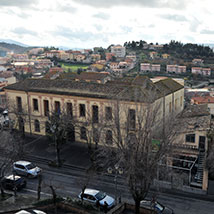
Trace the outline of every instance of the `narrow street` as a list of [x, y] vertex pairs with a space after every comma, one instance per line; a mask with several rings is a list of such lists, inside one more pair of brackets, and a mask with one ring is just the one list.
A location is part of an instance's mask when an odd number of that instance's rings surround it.
[[[54, 186], [57, 194], [63, 197], [77, 197], [81, 190], [82, 185], [87, 182], [87, 178], [84, 172], [80, 170], [70, 170], [66, 174], [57, 172], [52, 172], [54, 171], [46, 168], [45, 169], [45, 165], [39, 164], [44, 169], [43, 176], [43, 183], [42, 192], [51, 196], [51, 192], [49, 187], [50, 185]], [[158, 201], [164, 205], [172, 208], [176, 214], [185, 214], [183, 213], [192, 214], [213, 214], [214, 207], [214, 203], [212, 201], [208, 201], [191, 198], [183, 197], [175, 195], [163, 193], [159, 193], [157, 197]], [[106, 192], [115, 198], [116, 193], [118, 198], [120, 192], [122, 197], [122, 201], [128, 201], [133, 202], [132, 198], [127, 187], [123, 183], [121, 179], [118, 180], [117, 191], [115, 188], [115, 182], [113, 176], [105, 176], [100, 175], [91, 177], [86, 187], [95, 188]], [[28, 179], [27, 189], [23, 190], [22, 189], [22, 193], [30, 194], [34, 193], [35, 195], [38, 183], [38, 179]]]

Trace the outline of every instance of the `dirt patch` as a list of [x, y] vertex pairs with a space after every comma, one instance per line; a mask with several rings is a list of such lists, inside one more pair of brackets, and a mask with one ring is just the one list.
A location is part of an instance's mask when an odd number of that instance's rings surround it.
[[36, 198], [28, 195], [18, 195], [15, 197], [14, 195], [10, 197], [6, 200], [2, 201], [0, 201], [0, 212], [14, 210], [21, 208], [26, 207], [36, 202]]

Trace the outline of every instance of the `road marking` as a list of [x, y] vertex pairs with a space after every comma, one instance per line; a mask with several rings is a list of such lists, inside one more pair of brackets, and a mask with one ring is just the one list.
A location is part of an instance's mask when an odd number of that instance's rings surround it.
[[[38, 191], [30, 189], [25, 189], [26, 191], [34, 193], [37, 193]], [[42, 192], [39, 193], [42, 195], [52, 196], [53, 195], [48, 193]]]

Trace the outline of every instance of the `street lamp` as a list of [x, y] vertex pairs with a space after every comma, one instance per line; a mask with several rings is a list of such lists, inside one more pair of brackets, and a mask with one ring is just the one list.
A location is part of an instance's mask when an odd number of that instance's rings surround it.
[[[120, 164], [116, 164], [115, 163], [114, 168], [110, 167], [108, 167], [107, 172], [110, 174], [114, 174], [115, 190], [115, 201], [117, 205], [117, 181], [118, 175], [122, 175], [123, 173], [123, 169], [118, 165]], [[121, 201], [121, 195], [120, 193], [119, 200], [119, 204]]]

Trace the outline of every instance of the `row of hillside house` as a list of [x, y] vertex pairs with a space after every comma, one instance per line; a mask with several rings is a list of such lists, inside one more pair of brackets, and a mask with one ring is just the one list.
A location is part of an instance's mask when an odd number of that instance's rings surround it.
[[144, 43], [143, 45], [143, 49], [156, 50], [158, 50], [163, 48], [163, 45], [156, 44], [152, 44]]
[[54, 66], [53, 62], [49, 59], [37, 59], [35, 60], [34, 61], [34, 67], [40, 69], [45, 68], [49, 68]]
[[192, 74], [196, 74], [199, 75], [197, 74], [204, 76], [210, 76], [211, 74], [211, 69], [209, 68], [196, 67], [192, 67], [192, 68], [191, 70]]
[[160, 72], [160, 68], [161, 68], [160, 64], [155, 64], [145, 63], [141, 63], [140, 68], [141, 71], [144, 72], [150, 72], [148, 71], [155, 72]]
[[120, 45], [113, 45], [115, 46], [111, 46], [111, 53], [113, 53], [115, 57], [117, 57], [121, 58], [125, 57], [126, 53], [126, 48]]
[[37, 68], [49, 68], [53, 66], [54, 65], [52, 61], [49, 59], [29, 59], [25, 60], [20, 60], [12, 63], [12, 65], [16, 66], [14, 67], [18, 67], [25, 66], [23, 67], [29, 66]]
[[28, 54], [11, 54], [12, 59], [15, 60], [25, 60], [29, 59]]
[[94, 62], [101, 59], [101, 55], [99, 54], [93, 54], [92, 55], [91, 50], [75, 51], [70, 50], [66, 51], [60, 50], [53, 50], [45, 52], [47, 58], [51, 58], [55, 57], [62, 60], [67, 61], [73, 61], [78, 62], [89, 63]]
[[115, 62], [110, 62], [109, 65], [110, 70], [111, 68], [112, 74], [113, 74], [117, 76], [121, 76], [124, 72], [125, 73], [134, 67], [135, 64], [134, 63], [132, 60], [133, 59], [126, 59], [125, 61]]
[[149, 55], [151, 59], [160, 58], [167, 59], [171, 56], [170, 55], [165, 53], [166, 54], [161, 54], [161, 56], [158, 52], [154, 51], [150, 51], [152, 52], [149, 52]]
[[8, 57], [0, 57], [0, 65], [4, 65], [10, 63], [10, 58]]
[[210, 96], [211, 94], [209, 93], [211, 93], [209, 89], [207, 88], [196, 88], [194, 89], [190, 88], [186, 88], [185, 91], [185, 102], [187, 103], [191, 103], [191, 99], [194, 97]]
[[192, 64], [199, 66], [203, 65], [204, 60], [200, 59], [193, 59], [192, 62]]
[[[68, 128], [68, 141], [72, 141], [87, 142], [87, 130], [93, 129], [94, 137], [99, 131], [101, 142], [97, 138], [93, 138], [94, 143], [101, 143], [105, 142], [112, 146], [115, 132], [113, 122], [114, 114], [116, 107], [122, 110], [120, 123], [128, 124], [126, 115], [132, 115], [131, 119], [128, 123], [132, 132], [137, 129], [137, 119], [139, 106], [145, 107], [149, 102], [155, 109], [155, 105], [159, 107], [157, 114], [157, 124], [161, 122], [165, 118], [177, 115], [178, 131], [174, 142], [176, 146], [173, 157], [169, 158], [167, 169], [174, 173], [157, 174], [158, 180], [171, 181], [172, 187], [176, 187], [188, 189], [187, 186], [195, 186], [203, 190], [207, 190], [208, 182], [207, 172], [204, 168], [204, 163], [208, 146], [207, 141], [206, 133], [209, 126], [210, 116], [209, 112], [204, 108], [197, 109], [195, 105], [188, 107], [192, 109], [184, 109], [184, 87], [172, 79], [160, 79], [153, 82], [148, 78], [138, 76], [134, 78], [126, 78], [101, 82], [90, 80], [94, 78], [87, 73], [77, 80], [68, 80], [59, 79], [55, 80], [39, 79], [28, 79], [5, 87], [9, 109], [10, 117], [16, 121], [19, 129], [31, 134], [45, 135], [50, 128], [49, 115], [55, 112], [59, 114], [66, 113], [68, 118], [75, 118], [78, 122], [77, 126], [71, 124]], [[15, 108], [19, 115], [18, 121], [10, 108], [10, 103], [15, 104]], [[110, 124], [101, 130], [100, 128], [102, 123]], [[108, 77], [105, 75], [100, 79]]]
[[186, 71], [186, 66], [172, 65], [167, 65], [166, 70], [166, 72], [171, 73], [179, 73], [177, 74], [181, 73], [185, 73]]

